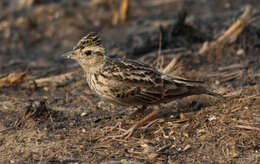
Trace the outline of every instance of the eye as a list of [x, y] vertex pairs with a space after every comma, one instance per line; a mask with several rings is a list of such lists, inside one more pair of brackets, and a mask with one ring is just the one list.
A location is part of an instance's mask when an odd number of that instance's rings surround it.
[[88, 56], [92, 54], [92, 51], [88, 50], [83, 53], [87, 56]]

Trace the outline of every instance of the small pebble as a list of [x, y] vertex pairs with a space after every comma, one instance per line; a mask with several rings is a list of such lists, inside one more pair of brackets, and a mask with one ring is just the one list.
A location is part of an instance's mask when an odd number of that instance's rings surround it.
[[183, 150], [184, 151], [186, 151], [190, 149], [191, 147], [191, 145], [186, 145]]
[[211, 116], [209, 119], [209, 121], [217, 120], [216, 119], [216, 117], [215, 116]]
[[85, 113], [84, 111], [82, 114], [81, 112], [81, 117], [83, 117], [87, 115], [86, 111]]
[[245, 55], [245, 51], [243, 49], [239, 49], [237, 52], [237, 55], [242, 56], [240, 55]]
[[188, 138], [189, 136], [189, 134], [185, 132], [184, 131], [183, 135]]

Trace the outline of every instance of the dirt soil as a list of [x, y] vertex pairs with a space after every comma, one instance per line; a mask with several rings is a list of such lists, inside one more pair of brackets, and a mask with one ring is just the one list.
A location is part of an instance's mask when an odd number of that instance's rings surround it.
[[[0, 6], [0, 163], [111, 163], [162, 163], [166, 164], [193, 163], [260, 163], [260, 41], [259, 0], [244, 1], [222, 0], [214, 1], [194, 0], [148, 0], [144, 1], [130, 0], [126, 20], [117, 19], [121, 1], [111, 0], [74, 1], [62, 0], [21, 0], [17, 1], [1, 0]], [[108, 55], [132, 58], [162, 69], [173, 59], [178, 59], [174, 69], [169, 73], [194, 80], [203, 80], [209, 88], [225, 96], [225, 100], [203, 95], [189, 97], [166, 104], [161, 107], [162, 113], [155, 121], [148, 123], [136, 131], [133, 136], [127, 139], [122, 138], [116, 139], [112, 137], [121, 134], [123, 129], [127, 129], [152, 109], [131, 119], [124, 119], [126, 115], [134, 111], [135, 107], [126, 108], [105, 102], [95, 95], [88, 87], [84, 79], [84, 74], [77, 63], [62, 58], [61, 54], [72, 49], [78, 40], [91, 31], [99, 32]], [[250, 2], [253, 8], [252, 20], [239, 36], [232, 42], [224, 45], [201, 56], [197, 54], [204, 43], [213, 41], [231, 26], [244, 11], [245, 7]], [[120, 125], [114, 129], [108, 128], [116, 125]]]

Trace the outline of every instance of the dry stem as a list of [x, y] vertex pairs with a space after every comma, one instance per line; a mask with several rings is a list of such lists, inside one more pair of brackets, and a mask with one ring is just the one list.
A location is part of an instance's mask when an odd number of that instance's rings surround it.
[[227, 43], [231, 43], [235, 41], [245, 28], [250, 22], [252, 11], [252, 7], [249, 5], [248, 5], [245, 10], [243, 14], [239, 17], [237, 21], [233, 24], [216, 40], [210, 43], [207, 42], [205, 43], [204, 44], [199, 51], [200, 56], [201, 55], [203, 55], [207, 54], [210, 50], [215, 49], [221, 45], [223, 45]]

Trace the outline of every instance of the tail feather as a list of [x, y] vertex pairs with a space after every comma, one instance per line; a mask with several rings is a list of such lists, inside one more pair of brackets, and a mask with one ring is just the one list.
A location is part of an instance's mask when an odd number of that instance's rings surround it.
[[184, 97], [190, 95], [197, 95], [204, 94], [212, 96], [219, 98], [224, 99], [224, 96], [218, 93], [216, 93], [207, 89], [203, 86], [204, 82], [202, 81], [196, 81], [190, 80], [175, 76], [171, 76], [172, 80], [176, 83], [175, 84], [179, 85], [179, 87], [183, 87], [188, 89], [186, 93], [184, 93], [181, 95], [178, 96], [180, 97]]
[[192, 86], [195, 85], [199, 85], [204, 84], [204, 81], [200, 81], [185, 79], [180, 77], [174, 76], [170, 76], [174, 79], [172, 80], [175, 81], [175, 82], [184, 84]]
[[211, 91], [202, 86], [192, 86], [190, 89], [191, 93], [194, 94], [204, 94], [216, 97], [223, 99], [224, 99], [224, 96], [218, 93], [214, 92]]

